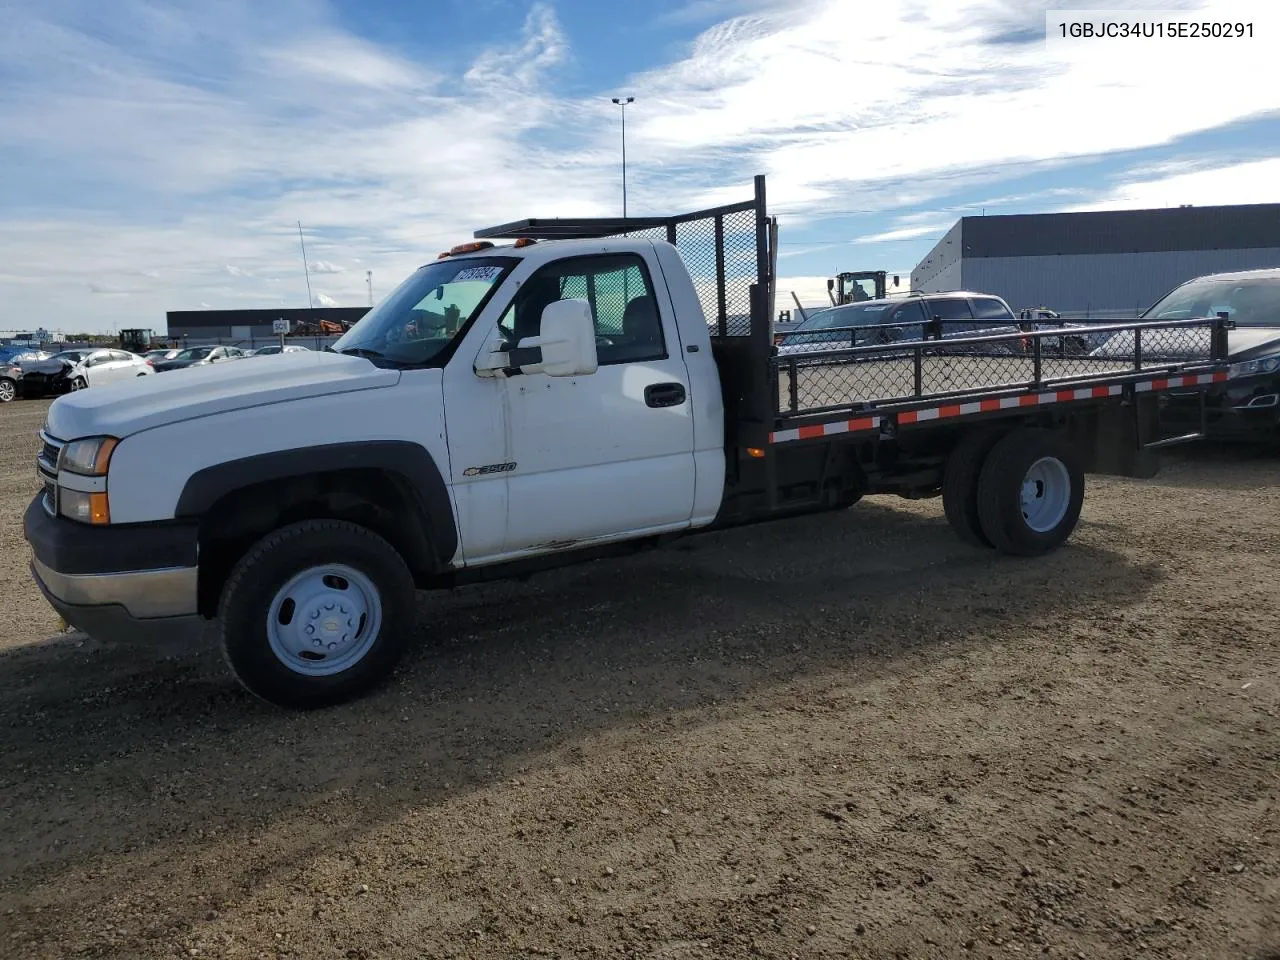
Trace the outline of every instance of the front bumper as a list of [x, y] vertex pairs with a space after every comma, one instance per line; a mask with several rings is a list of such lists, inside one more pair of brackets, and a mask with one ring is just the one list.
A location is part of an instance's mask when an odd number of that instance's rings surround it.
[[[1206, 434], [1212, 439], [1251, 441], [1270, 440], [1280, 436], [1280, 377], [1249, 377], [1231, 381], [1221, 387], [1208, 391], [1204, 396]], [[1201, 421], [1200, 399], [1197, 393], [1182, 394], [1171, 390], [1161, 405], [1161, 420], [1171, 430], [1198, 429]]]
[[24, 534], [32, 549], [31, 571], [38, 588], [63, 620], [97, 639], [117, 642], [148, 643], [198, 640], [206, 625], [197, 605], [196, 527], [186, 524], [95, 528], [50, 515], [43, 507], [43, 493], [31, 502], [24, 517]]

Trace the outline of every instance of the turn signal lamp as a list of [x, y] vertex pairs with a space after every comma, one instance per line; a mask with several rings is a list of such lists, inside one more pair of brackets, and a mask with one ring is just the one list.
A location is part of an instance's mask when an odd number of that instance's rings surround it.
[[532, 238], [523, 237], [515, 240], [513, 247], [517, 249], [536, 244], [536, 240]]

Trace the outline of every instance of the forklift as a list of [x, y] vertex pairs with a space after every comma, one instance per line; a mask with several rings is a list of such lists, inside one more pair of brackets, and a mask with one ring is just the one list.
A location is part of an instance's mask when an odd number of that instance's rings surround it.
[[[833, 306], [869, 300], [879, 300], [887, 298], [887, 271], [863, 271], [861, 272], [843, 272], [827, 281], [828, 294]], [[892, 279], [894, 288], [900, 287], [900, 277], [895, 274]]]

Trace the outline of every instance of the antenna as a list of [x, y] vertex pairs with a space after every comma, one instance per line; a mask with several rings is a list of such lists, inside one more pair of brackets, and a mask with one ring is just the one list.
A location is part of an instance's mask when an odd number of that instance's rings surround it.
[[306, 281], [308, 302], [308, 309], [314, 307], [309, 280], [309, 269], [307, 263], [305, 248], [305, 242], [300, 221], [298, 221], [298, 228], [304, 264], [304, 273], [306, 277]]
[[368, 288], [368, 292], [369, 306], [372, 307], [373, 305], [372, 274], [372, 270], [366, 270], [366, 280]]

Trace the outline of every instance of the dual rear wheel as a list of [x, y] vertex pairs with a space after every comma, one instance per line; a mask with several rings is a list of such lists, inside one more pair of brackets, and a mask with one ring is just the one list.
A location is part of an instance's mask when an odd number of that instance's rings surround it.
[[1077, 525], [1084, 497], [1084, 474], [1077, 451], [1061, 436], [1046, 429], [1019, 428], [1005, 433], [997, 429], [974, 431], [963, 438], [948, 458], [943, 480], [943, 502], [947, 519], [961, 538], [972, 545], [993, 548], [1008, 555], [1033, 556], [1044, 554], [1065, 542]]

